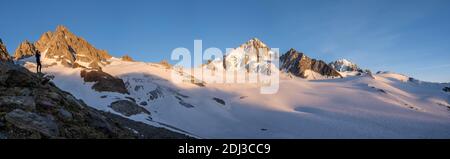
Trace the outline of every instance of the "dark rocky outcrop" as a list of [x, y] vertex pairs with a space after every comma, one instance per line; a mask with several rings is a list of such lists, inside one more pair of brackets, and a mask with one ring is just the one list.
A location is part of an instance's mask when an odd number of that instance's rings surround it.
[[83, 78], [85, 82], [95, 82], [95, 84], [91, 87], [95, 90], [101, 92], [116, 92], [124, 94], [129, 94], [129, 93], [122, 79], [114, 77], [109, 74], [105, 72], [93, 70], [82, 70], [80, 74], [82, 78]]
[[70, 94], [57, 88], [50, 80], [32, 73], [21, 66], [10, 64], [0, 64], [0, 138], [4, 139], [17, 138], [97, 138], [190, 138], [184, 135], [172, 132], [162, 128], [157, 128], [141, 123], [133, 121], [111, 113], [98, 111], [88, 106], [82, 101], [75, 98]]
[[214, 97], [213, 100], [222, 105], [225, 105], [226, 104], [224, 100], [216, 97]]
[[444, 87], [443, 90], [445, 92], [450, 92], [450, 87]]
[[181, 100], [180, 102], [179, 100], [179, 104], [187, 108], [192, 108], [196, 107], [191, 104]]
[[30, 111], [36, 110], [36, 106], [34, 98], [30, 96], [0, 96], [0, 110], [11, 110], [17, 108]]
[[164, 96], [163, 92], [161, 87], [158, 86], [156, 89], [145, 94], [149, 97], [149, 100], [153, 100], [152, 101]]
[[39, 132], [46, 136], [59, 136], [59, 131], [58, 126], [54, 120], [52, 116], [42, 116], [37, 114], [33, 112], [27, 112], [20, 109], [15, 109], [5, 115], [5, 119], [6, 121], [11, 123], [15, 126], [21, 129]]
[[[114, 114], [103, 112], [102, 113], [102, 114], [112, 121], [120, 125], [126, 125], [127, 128], [134, 131], [134, 132], [138, 132], [138, 134], [136, 134], [140, 136], [140, 138], [151, 139], [183, 139], [192, 138], [185, 135], [182, 135], [178, 133], [173, 132], [163, 128], [157, 127], [148, 126], [147, 124], [130, 120], [124, 120], [124, 118]], [[163, 124], [161, 124], [179, 131], [183, 132], [185, 132], [169, 125]]]
[[129, 57], [131, 56], [125, 55], [123, 56], [122, 56], [121, 60], [124, 61], [133, 62], [134, 61], [133, 58]]
[[135, 115], [143, 113], [151, 115], [150, 114], [150, 112], [143, 108], [138, 105], [134, 102], [126, 100], [120, 100], [112, 103], [111, 103], [110, 107], [115, 111], [123, 115], [128, 116]]
[[333, 77], [343, 77], [336, 70], [327, 64], [323, 61], [309, 58], [303, 53], [299, 52], [294, 49], [290, 49], [288, 52], [280, 57], [280, 61], [281, 65], [280, 68], [281, 70], [285, 70], [290, 73], [297, 76], [304, 78], [307, 78], [307, 75], [305, 73], [306, 70], [310, 70], [318, 73], [324, 76]]

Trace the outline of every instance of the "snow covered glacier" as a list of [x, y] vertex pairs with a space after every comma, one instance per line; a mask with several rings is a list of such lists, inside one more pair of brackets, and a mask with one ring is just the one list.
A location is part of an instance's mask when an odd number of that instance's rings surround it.
[[266, 95], [259, 93], [259, 87], [255, 84], [207, 84], [203, 87], [189, 83], [171, 83], [171, 69], [158, 64], [138, 62], [126, 62], [112, 57], [109, 65], [103, 66], [104, 71], [125, 81], [130, 94], [99, 92], [91, 89], [92, 83], [84, 83], [80, 76], [81, 68], [70, 68], [59, 65], [54, 65], [44, 69], [46, 73], [55, 75], [54, 81], [58, 87], [71, 93], [95, 108], [119, 114], [109, 107], [110, 103], [117, 100], [133, 98], [141, 106], [151, 112], [151, 115], [143, 114], [135, 115], [128, 117], [148, 124], [165, 127], [201, 138], [450, 138], [450, 94], [441, 90], [445, 87], [450, 87], [449, 84], [430, 83], [414, 80], [406, 76], [394, 73], [389, 73], [324, 80], [308, 80], [289, 76], [284, 73], [280, 75], [280, 87], [278, 93]]
[[[319, 66], [301, 70], [304, 76], [314, 75], [313, 78], [302, 78], [283, 71], [279, 75], [279, 88], [276, 94], [260, 94], [260, 86], [256, 83], [204, 83], [200, 84], [192, 83], [192, 79], [203, 79], [191, 74], [192, 69], [177, 70], [178, 74], [187, 79], [180, 83], [173, 82], [172, 75], [173, 68], [161, 64], [127, 61], [116, 58], [106, 58], [96, 64], [74, 60], [68, 63], [77, 63], [77, 67], [69, 67], [56, 60], [43, 55], [44, 72], [55, 76], [54, 83], [62, 89], [69, 92], [89, 105], [97, 109], [118, 114], [128, 118], [148, 124], [163, 127], [199, 138], [359, 138], [450, 138], [450, 93], [444, 89], [450, 87], [449, 83], [433, 83], [416, 80], [401, 74], [384, 72], [376, 74], [359, 71], [359, 74], [346, 75], [341, 78], [327, 78], [319, 73], [326, 73], [329, 68], [323, 61], [311, 59], [301, 54], [302, 64], [291, 60], [290, 68], [315, 63]], [[253, 39], [225, 56], [225, 63], [233, 69], [244, 68], [249, 65], [267, 66], [260, 57], [271, 55], [268, 47], [257, 39]], [[128, 93], [98, 92], [91, 88], [94, 83], [85, 81], [80, 75], [82, 71], [93, 66], [100, 66], [102, 71], [123, 80]], [[111, 103], [120, 100], [129, 100], [150, 112], [128, 116], [123, 115], [110, 107]], [[34, 58], [22, 58], [17, 62], [35, 72]], [[221, 60], [215, 60], [207, 68], [225, 69]], [[243, 57], [242, 53], [262, 47], [265, 51]], [[348, 62], [344, 61], [335, 65], [342, 65], [356, 67]], [[43, 47], [43, 54], [47, 54], [48, 48]], [[249, 72], [260, 72], [251, 69]]]

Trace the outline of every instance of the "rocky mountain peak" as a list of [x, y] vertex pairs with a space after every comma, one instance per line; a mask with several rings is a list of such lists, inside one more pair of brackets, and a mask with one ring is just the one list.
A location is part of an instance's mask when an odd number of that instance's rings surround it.
[[291, 48], [285, 55], [287, 56], [285, 57], [296, 58], [300, 58], [300, 59], [305, 57], [304, 53], [298, 51], [293, 48]]
[[[69, 30], [66, 26], [59, 25], [54, 32], [47, 32], [42, 35], [39, 40], [34, 43], [34, 47], [38, 50], [43, 53], [43, 60], [45, 63], [46, 59], [53, 59], [62, 64], [66, 66], [72, 67], [78, 64], [74, 63], [90, 63], [88, 64], [96, 63], [96, 65], [101, 65], [103, 61], [104, 61], [112, 57], [104, 50], [99, 50], [82, 38], [77, 36], [71, 32]], [[28, 52], [16, 55], [16, 59], [20, 59], [26, 57], [25, 55], [34, 55], [33, 51], [27, 50]], [[28, 47], [25, 41], [26, 47]], [[32, 47], [30, 44], [30, 48]]]
[[70, 32], [68, 28], [62, 25], [58, 25], [56, 29], [56, 32]]
[[245, 70], [248, 72], [270, 72], [270, 68], [268, 62], [273, 54], [268, 46], [260, 40], [256, 38], [253, 38], [243, 44], [239, 47], [232, 50], [226, 55], [224, 59], [223, 66], [216, 66], [219, 67], [223, 67], [228, 70]]
[[292, 48], [289, 51], [280, 57], [280, 65], [281, 63], [280, 69], [299, 77], [303, 78], [312, 79], [316, 79], [320, 78], [316, 76], [320, 76], [325, 78], [329, 78], [342, 77], [336, 70], [328, 65], [323, 61], [321, 60], [312, 59], [307, 56], [303, 53], [299, 52]]
[[240, 48], [247, 49], [255, 48], [258, 49], [258, 48], [269, 49], [267, 45], [263, 42], [257, 38], [255, 38], [257, 37], [253, 38], [248, 41], [240, 46]]
[[10, 62], [11, 60], [10, 56], [5, 45], [4, 45], [2, 40], [1, 39], [0, 37], [0, 62]]
[[16, 50], [14, 54], [15, 60], [18, 60], [20, 56], [20, 58], [24, 58], [29, 57], [35, 55], [38, 50], [36, 49], [35, 45], [27, 40], [23, 41]]

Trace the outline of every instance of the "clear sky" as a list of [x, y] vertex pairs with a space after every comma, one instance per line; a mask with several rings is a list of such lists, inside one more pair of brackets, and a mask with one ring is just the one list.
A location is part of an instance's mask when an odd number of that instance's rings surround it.
[[327, 62], [341, 58], [345, 58], [373, 71], [387, 70], [405, 74], [422, 80], [444, 82], [450, 82], [450, 0], [284, 0], [76, 0], [0, 0], [0, 36], [12, 54], [20, 42], [26, 39], [33, 41], [37, 40], [43, 32], [53, 30], [60, 24], [67, 26], [72, 32], [86, 39], [97, 48], [108, 50], [111, 55], [118, 56], [128, 54], [140, 61], [156, 62], [170, 57], [172, 50], [179, 47], [193, 48], [193, 39], [202, 39], [204, 48], [215, 47], [222, 49], [236, 47], [253, 37], [257, 37], [273, 48], [279, 48], [282, 53], [292, 48], [302, 51], [311, 57], [321, 59]]

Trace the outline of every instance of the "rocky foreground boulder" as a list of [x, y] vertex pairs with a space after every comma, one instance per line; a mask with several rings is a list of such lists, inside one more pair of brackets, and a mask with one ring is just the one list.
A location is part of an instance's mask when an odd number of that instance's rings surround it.
[[106, 112], [96, 110], [88, 106], [82, 101], [77, 99], [70, 94], [57, 88], [47, 77], [42, 77], [30, 72], [24, 68], [20, 66], [12, 64], [0, 64], [0, 138], [4, 139], [17, 138], [31, 138], [42, 139], [65, 138], [167, 138], [190, 138], [186, 136], [162, 128], [158, 128], [124, 118], [120, 116]]
[[125, 94], [129, 94], [129, 93], [122, 79], [118, 78], [115, 77], [103, 71], [91, 70], [86, 69], [81, 71], [80, 75], [84, 80], [86, 82], [92, 82], [96, 83], [91, 88], [99, 92], [115, 92]]

